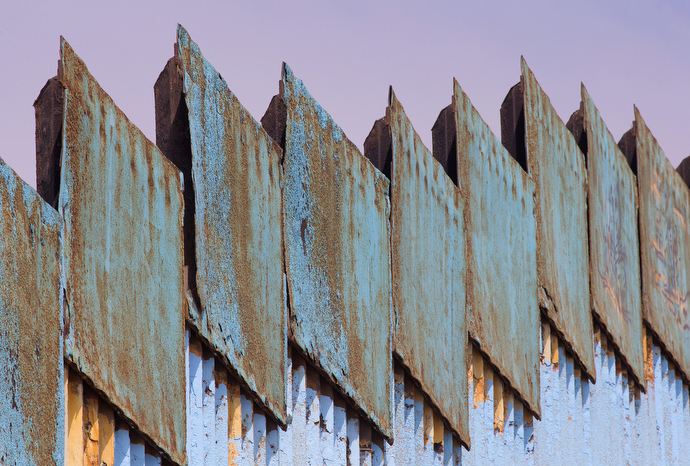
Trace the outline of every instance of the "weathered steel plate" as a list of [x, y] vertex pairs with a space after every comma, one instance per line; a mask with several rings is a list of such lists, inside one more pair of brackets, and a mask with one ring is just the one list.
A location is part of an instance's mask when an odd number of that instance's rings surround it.
[[690, 292], [690, 233], [687, 226], [690, 221], [690, 190], [668, 160], [636, 107], [633, 132], [636, 140], [638, 192], [639, 196], [640, 236], [643, 316], [677, 362], [687, 381], [690, 374], [690, 323], [688, 313]]
[[0, 295], [0, 423], [0, 462], [10, 464], [35, 465], [62, 464], [64, 456], [64, 407], [63, 386], [64, 368], [60, 327], [62, 322], [60, 292], [60, 250], [59, 233], [62, 223], [57, 212], [49, 206], [0, 159]]
[[394, 320], [394, 350], [448, 422], [457, 437], [468, 446], [470, 446], [467, 398], [467, 326], [465, 316], [465, 285], [466, 273], [463, 210], [464, 204], [457, 187], [422, 142], [391, 88], [387, 116], [392, 144], [391, 211], [391, 247]]
[[456, 126], [458, 178], [462, 196], [466, 198], [467, 286], [468, 327], [471, 336], [499, 371], [526, 402], [531, 411], [540, 417], [539, 393], [539, 312], [537, 295], [536, 232], [534, 193], [535, 184], [494, 135], [478, 113], [458, 83], [454, 80], [454, 110]]
[[592, 340], [592, 321], [589, 298], [589, 261], [587, 219], [587, 174], [584, 157], [571, 133], [559, 117], [523, 58], [521, 62], [522, 72], [521, 80], [524, 97], [525, 139], [529, 173], [535, 183], [537, 234], [537, 273], [539, 281], [540, 307], [546, 310], [548, 316], [569, 343], [590, 379], [595, 379], [594, 358]]
[[80, 371], [143, 433], [179, 464], [185, 463], [185, 396], [184, 311], [186, 304], [183, 291], [182, 223], [183, 205], [180, 173], [121, 111], [101, 88], [66, 41], [62, 40], [59, 75], [65, 88], [65, 96], [59, 210], [63, 217], [65, 305], [65, 356]]
[[283, 424], [287, 423], [286, 388], [287, 321], [284, 294], [281, 213], [280, 163], [282, 151], [240, 103], [220, 75], [203, 56], [186, 31], [179, 25], [177, 48], [184, 77], [191, 144], [192, 177], [194, 184], [196, 238], [197, 288], [201, 304], [200, 315], [190, 314], [190, 318], [199, 331], [230, 363], [249, 387]]
[[584, 126], [587, 137], [588, 194], [591, 306], [610, 334], [626, 362], [630, 366], [639, 382], [643, 381], [642, 323], [641, 310], [639, 249], [637, 230], [637, 195], [635, 175], [631, 171], [625, 158], [607, 128], [586, 89], [582, 85], [582, 95], [584, 118]]
[[391, 438], [390, 400], [392, 367], [391, 334], [391, 279], [389, 252], [389, 181], [365, 158], [325, 111], [311, 96], [301, 81], [296, 78], [288, 66], [284, 64], [281, 85], [281, 95], [287, 110], [284, 157], [284, 222], [287, 276], [291, 313], [291, 339], [319, 365], [386, 437]]

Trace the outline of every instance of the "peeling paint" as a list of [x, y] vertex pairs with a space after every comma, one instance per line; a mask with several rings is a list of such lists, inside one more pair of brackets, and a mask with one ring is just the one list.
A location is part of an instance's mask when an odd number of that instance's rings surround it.
[[394, 351], [448, 421], [452, 432], [466, 445], [470, 444], [466, 398], [467, 328], [465, 316], [465, 284], [466, 276], [463, 210], [464, 204], [457, 187], [422, 142], [391, 88], [385, 124], [387, 140], [391, 142], [392, 168], [391, 197], [391, 247], [394, 318]]
[[636, 142], [637, 173], [640, 225], [640, 245], [642, 269], [642, 301], [643, 316], [677, 362], [686, 380], [690, 379], [690, 319], [688, 315], [690, 303], [690, 233], [688, 226], [690, 219], [690, 193], [687, 186], [668, 160], [640, 114], [639, 110], [635, 107], [635, 119], [632, 131]]
[[540, 288], [540, 306], [570, 344], [590, 379], [595, 380], [594, 359], [590, 337], [593, 331], [589, 297], [589, 260], [587, 218], [587, 173], [584, 157], [571, 133], [556, 113], [546, 95], [523, 59], [521, 84], [524, 94], [524, 124], [527, 161], [530, 174], [535, 183], [537, 234], [537, 271]]
[[59, 210], [64, 220], [63, 284], [66, 300], [65, 357], [141, 431], [177, 463], [185, 462], [184, 295], [183, 288], [182, 223], [183, 204], [180, 173], [117, 107], [89, 73], [85, 65], [63, 38], [59, 76], [65, 88]]
[[539, 388], [539, 313], [537, 297], [536, 233], [534, 192], [535, 184], [492, 133], [457, 82], [454, 79], [453, 116], [456, 127], [458, 180], [465, 203], [467, 255], [467, 310], [469, 334], [533, 412], [540, 417]]
[[201, 306], [197, 315], [190, 307], [189, 318], [204, 338], [208, 340], [214, 349], [225, 357], [247, 385], [270, 410], [273, 416], [283, 424], [287, 423], [285, 394], [286, 374], [287, 317], [283, 291], [282, 217], [281, 208], [281, 150], [236, 98], [220, 75], [203, 56], [184, 28], [179, 25], [174, 66], [179, 66], [183, 75], [191, 148], [191, 171], [194, 193], [196, 268], [196, 284]]
[[582, 106], [587, 145], [589, 232], [591, 307], [607, 329], [638, 382], [642, 384], [644, 371], [643, 365], [640, 266], [637, 226], [637, 199], [636, 180], [624, 156], [613, 139], [586, 89], [582, 86]]
[[325, 111], [309, 94], [303, 83], [295, 77], [288, 66], [284, 64], [281, 85], [281, 97], [287, 108], [284, 156], [284, 218], [285, 254], [291, 317], [290, 330], [293, 341], [328, 374], [385, 436], [390, 438], [391, 350], [390, 320], [391, 314], [389, 239], [389, 181], [364, 158]]
[[36, 192], [25, 183], [0, 158], [0, 236], [2, 243], [0, 250], [0, 358], [3, 362], [0, 366], [0, 464], [45, 465], [62, 465], [64, 460], [64, 370], [61, 336], [62, 304], [60, 293], [60, 231], [62, 223], [57, 212], [44, 202]]

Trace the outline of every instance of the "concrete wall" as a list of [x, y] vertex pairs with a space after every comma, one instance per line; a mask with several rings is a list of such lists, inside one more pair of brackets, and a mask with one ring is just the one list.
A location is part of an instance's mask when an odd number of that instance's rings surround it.
[[670, 167], [638, 111], [633, 131], [617, 145], [583, 86], [581, 109], [564, 125], [524, 61], [521, 80], [504, 101], [502, 142], [493, 135], [456, 81], [452, 100], [433, 128], [433, 152], [424, 146], [392, 90], [362, 154], [285, 64], [279, 90], [259, 125], [180, 26], [174, 54], [155, 85], [158, 148], [127, 120], [63, 39], [59, 75], [48, 82], [36, 103], [39, 196], [0, 163], [2, 246], [0, 257], [0, 353], [7, 362], [0, 368], [0, 464], [159, 465], [450, 464], [681, 464], [690, 454], [690, 415], [688, 379], [685, 237], [690, 189]]

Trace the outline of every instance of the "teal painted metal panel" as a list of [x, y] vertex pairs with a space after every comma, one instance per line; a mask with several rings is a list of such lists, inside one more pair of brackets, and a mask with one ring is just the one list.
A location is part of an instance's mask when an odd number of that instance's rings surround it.
[[208, 340], [214, 349], [224, 356], [246, 384], [281, 423], [287, 424], [286, 390], [287, 324], [283, 269], [281, 193], [280, 181], [282, 150], [241, 104], [181, 25], [178, 29], [177, 51], [183, 76], [191, 146], [191, 170], [195, 200], [196, 282], [201, 306], [197, 313], [190, 310], [189, 318], [202, 336]]
[[534, 192], [535, 184], [494, 135], [478, 113], [455, 80], [453, 101], [457, 142], [457, 161], [459, 186], [467, 203], [465, 208], [467, 253], [467, 303], [469, 333], [499, 372], [507, 380], [536, 416], [540, 417], [539, 390], [539, 334], [540, 320], [537, 295], [536, 232]]
[[182, 248], [182, 185], [180, 173], [122, 112], [98, 84], [67, 42], [62, 40], [59, 78], [65, 87], [61, 172], [58, 208], [63, 217], [65, 307], [65, 357], [129, 420], [177, 463], [185, 463], [185, 417], [184, 320], [185, 307]]
[[687, 186], [668, 160], [640, 114], [639, 110], [635, 108], [634, 134], [636, 142], [638, 191], [639, 195], [640, 241], [642, 272], [642, 304], [643, 316], [679, 365], [685, 379], [689, 381], [690, 369], [690, 322], [688, 314], [690, 294], [690, 232], [687, 225], [690, 220], [690, 193]]
[[592, 320], [590, 307], [588, 234], [587, 219], [587, 171], [584, 157], [573, 136], [556, 113], [550, 101], [523, 59], [521, 80], [524, 97], [525, 141], [529, 173], [535, 183], [535, 210], [537, 225], [537, 271], [539, 282], [540, 306], [569, 344], [591, 380], [596, 378], [592, 342]]
[[467, 398], [467, 327], [465, 315], [465, 288], [466, 272], [463, 209], [464, 202], [457, 187], [422, 142], [405, 113], [404, 109], [391, 90], [387, 117], [392, 145], [391, 207], [391, 244], [394, 322], [394, 351], [446, 419], [451, 430], [466, 446], [470, 445]]
[[588, 197], [589, 219], [590, 281], [593, 310], [604, 325], [639, 383], [643, 382], [644, 370], [642, 343], [641, 289], [638, 232], [636, 179], [625, 158], [607, 128], [586, 89], [582, 86], [584, 125], [587, 138]]
[[60, 245], [59, 234], [62, 223], [58, 213], [49, 206], [0, 159], [0, 310], [0, 427], [0, 463], [30, 465], [61, 465], [64, 459], [64, 367], [61, 334], [62, 321], [60, 291]]
[[386, 437], [391, 437], [390, 399], [392, 378], [390, 237], [389, 232], [390, 201], [388, 197], [389, 181], [365, 158], [325, 111], [311, 96], [302, 82], [284, 64], [280, 95], [286, 107], [284, 162], [284, 220], [286, 264], [291, 314], [290, 328], [292, 340], [328, 375]]

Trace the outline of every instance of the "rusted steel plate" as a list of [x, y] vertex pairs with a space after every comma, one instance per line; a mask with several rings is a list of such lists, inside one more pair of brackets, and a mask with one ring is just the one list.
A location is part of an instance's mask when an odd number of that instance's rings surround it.
[[81, 372], [141, 431], [178, 463], [185, 463], [185, 427], [184, 288], [182, 246], [182, 223], [183, 205], [180, 173], [121, 111], [101, 88], [67, 42], [62, 40], [59, 76], [65, 88], [61, 180], [58, 206], [64, 220], [64, 281], [66, 289], [65, 357]]
[[466, 277], [463, 210], [464, 203], [457, 187], [422, 142], [391, 88], [387, 117], [392, 144], [391, 213], [391, 249], [394, 319], [394, 351], [446, 419], [453, 432], [466, 446], [470, 446], [467, 399], [467, 328], [465, 316], [465, 281]]
[[690, 221], [690, 191], [680, 175], [674, 169], [648, 128], [639, 111], [636, 107], [633, 133], [636, 140], [638, 192], [639, 196], [640, 236], [643, 316], [677, 362], [686, 380], [690, 374], [690, 322], [688, 314], [690, 291], [690, 233], [687, 226]]
[[535, 185], [528, 175], [510, 155], [483, 120], [457, 82], [454, 79], [454, 113], [456, 125], [458, 178], [462, 194], [467, 203], [465, 208], [467, 255], [467, 303], [470, 335], [499, 371], [526, 402], [530, 410], [540, 417], [539, 394], [539, 312], [537, 295], [536, 232], [534, 196]]
[[287, 423], [285, 389], [287, 382], [286, 366], [287, 332], [281, 233], [282, 227], [280, 173], [281, 149], [240, 103], [220, 75], [203, 56], [198, 46], [180, 25], [178, 29], [177, 48], [185, 85], [191, 148], [192, 179], [194, 183], [197, 277], [196, 281], [201, 307], [199, 314], [190, 313], [190, 318], [203, 337], [227, 359], [248, 386], [283, 424]]
[[589, 260], [587, 220], [587, 174], [584, 157], [571, 133], [559, 117], [523, 58], [521, 80], [524, 98], [525, 140], [529, 173], [535, 183], [535, 212], [537, 224], [537, 270], [540, 306], [572, 347], [576, 357], [583, 366], [589, 378], [594, 379], [595, 375], [592, 339], [592, 321], [589, 298]]
[[311, 97], [303, 83], [284, 64], [281, 85], [281, 96], [286, 108], [284, 163], [284, 220], [286, 264], [291, 313], [290, 330], [293, 341], [325, 371], [386, 437], [391, 438], [390, 396], [392, 375], [389, 239], [389, 181], [365, 158], [320, 105]]
[[626, 362], [631, 368], [638, 381], [643, 381], [642, 323], [641, 312], [639, 247], [637, 231], [637, 195], [635, 175], [631, 171], [625, 158], [607, 128], [586, 89], [582, 85], [582, 95], [585, 132], [587, 136], [587, 154], [591, 306], [610, 334]]
[[61, 320], [60, 277], [60, 248], [59, 235], [61, 220], [57, 212], [49, 206], [0, 159], [0, 309], [0, 436], [0, 463], [30, 465], [62, 464], [64, 452], [63, 352], [60, 332]]

